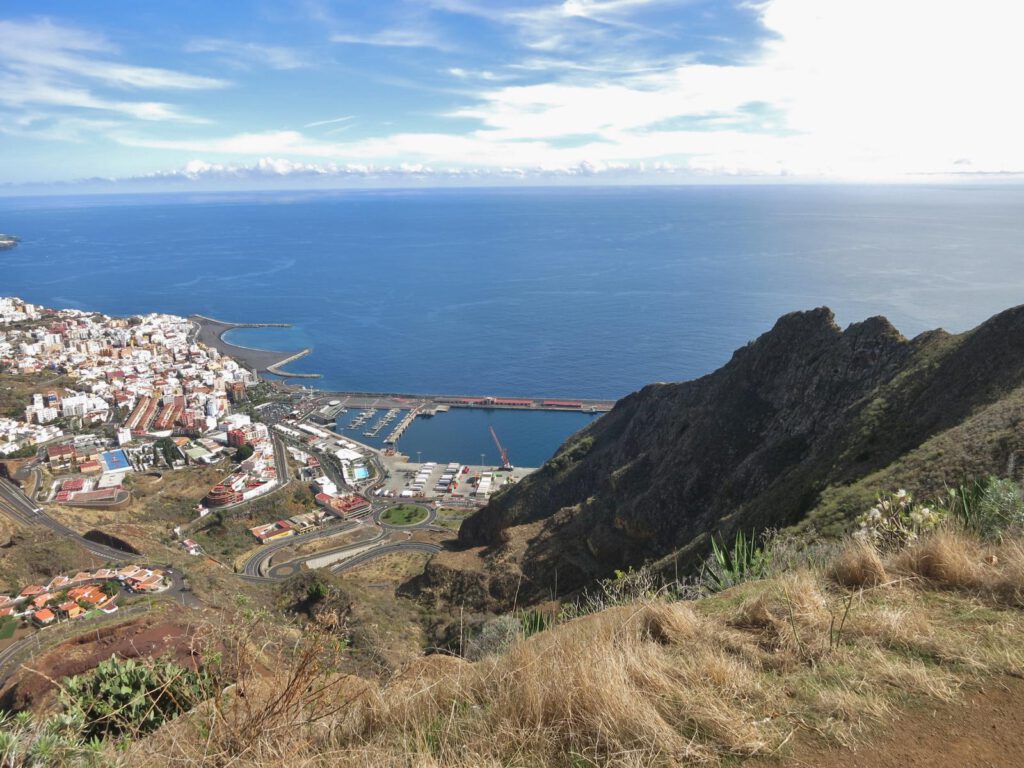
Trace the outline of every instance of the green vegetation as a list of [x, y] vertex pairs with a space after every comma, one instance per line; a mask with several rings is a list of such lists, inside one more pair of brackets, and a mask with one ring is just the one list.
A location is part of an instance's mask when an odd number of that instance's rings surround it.
[[306, 598], [309, 603], [315, 603], [326, 598], [329, 592], [329, 588], [324, 582], [317, 580], [310, 584], [306, 593]]
[[437, 510], [435, 524], [439, 525], [454, 531], [458, 531], [466, 518], [472, 513], [472, 509], [460, 509], [448, 507], [444, 507]]
[[173, 440], [167, 436], [156, 441], [153, 445], [153, 457], [156, 462], [161, 456], [168, 467], [173, 467], [175, 462], [182, 458], [181, 454]]
[[209, 514], [209, 523], [191, 535], [209, 555], [219, 558], [231, 559], [253, 548], [258, 544], [249, 529], [265, 520], [254, 516], [251, 509], [245, 515], [233, 516], [221, 508]]
[[0, 373], [0, 416], [23, 419], [26, 406], [30, 404], [33, 394], [54, 391], [61, 391], [75, 381], [54, 371], [46, 371], [36, 374]]
[[98, 739], [86, 740], [82, 734], [81, 719], [64, 715], [53, 715], [40, 719], [29, 710], [14, 714], [0, 711], [0, 764], [5, 768], [20, 768], [60, 766], [67, 768], [91, 768], [108, 764], [104, 757], [104, 744]]
[[[965, 689], [1024, 674], [1024, 544], [1007, 536], [988, 544], [964, 531], [951, 515], [887, 552], [880, 552], [866, 535], [803, 551], [792, 537], [770, 536], [754, 548], [746, 536], [710, 547], [708, 558], [730, 571], [734, 586], [714, 593], [720, 582], [659, 586], [649, 571], [622, 571], [604, 589], [608, 602], [597, 612], [558, 616], [537, 609], [494, 617], [468, 643], [462, 660], [430, 655], [383, 682], [340, 675], [323, 665], [317, 671], [287, 643], [270, 685], [256, 672], [202, 714], [178, 718], [153, 739], [129, 748], [127, 765], [199, 764], [213, 753], [220, 763], [279, 767], [297, 762], [319, 765], [567, 765], [636, 766], [721, 765], [748, 755], [786, 759], [789, 747], [809, 739], [832, 747], [857, 743], [913, 704], [926, 710], [962, 699]], [[299, 710], [276, 716], [273, 732], [237, 725], [293, 696], [308, 703]], [[300, 641], [317, 645], [318, 624], [310, 623]], [[329, 690], [342, 685], [316, 704], [302, 694]], [[295, 582], [308, 595], [312, 581]]]
[[0, 640], [5, 640], [12, 637], [17, 627], [17, 621], [10, 617], [0, 618]]
[[551, 459], [546, 462], [544, 466], [556, 472], [559, 472], [570, 467], [584, 458], [590, 451], [594, 443], [594, 438], [590, 435], [586, 435], [573, 443], [565, 446]]
[[712, 555], [705, 563], [702, 576], [709, 591], [718, 592], [745, 581], [763, 577], [767, 571], [768, 559], [762, 549], [758, 547], [753, 537], [748, 538], [742, 531], [737, 531], [731, 548], [726, 548], [723, 541], [721, 545], [711, 537]]
[[414, 525], [426, 519], [428, 515], [428, 511], [424, 508], [420, 506], [411, 504], [400, 504], [385, 511], [381, 517], [381, 521], [390, 525]]
[[1024, 528], [1024, 496], [1020, 487], [1012, 481], [989, 476], [961, 486], [950, 492], [949, 502], [952, 513], [960, 519], [966, 528], [986, 540], [998, 540], [1007, 534], [1020, 534]]
[[246, 460], [252, 456], [254, 452], [253, 446], [249, 443], [245, 443], [237, 449], [234, 455], [234, 462], [240, 463]]
[[0, 458], [13, 459], [17, 459], [30, 458], [36, 455], [39, 449], [36, 445], [31, 445], [6, 453], [7, 454], [0, 453]]
[[167, 660], [142, 662], [133, 659], [123, 660], [113, 656], [89, 672], [66, 680], [58, 698], [63, 709], [82, 720], [84, 738], [134, 736], [154, 730], [167, 721], [191, 709], [212, 692], [210, 678], [204, 673], [192, 671]]

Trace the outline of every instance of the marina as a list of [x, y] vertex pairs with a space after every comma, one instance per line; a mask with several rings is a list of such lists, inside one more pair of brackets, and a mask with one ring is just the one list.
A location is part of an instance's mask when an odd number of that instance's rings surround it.
[[422, 408], [414, 408], [406, 414], [406, 415], [384, 441], [385, 445], [394, 445], [406, 430], [419, 415], [433, 415], [437, 412], [426, 414]]

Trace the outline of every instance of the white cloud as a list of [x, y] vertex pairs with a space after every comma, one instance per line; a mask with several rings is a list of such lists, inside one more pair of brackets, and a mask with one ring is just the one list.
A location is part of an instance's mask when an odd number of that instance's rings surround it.
[[138, 119], [150, 121], [171, 120], [182, 122], [202, 123], [207, 121], [200, 118], [191, 117], [178, 111], [174, 106], [160, 102], [121, 100], [102, 98], [85, 88], [65, 86], [49, 81], [0, 74], [0, 102], [10, 107], [29, 107], [74, 108], [118, 113]]
[[12, 42], [0, 47], [0, 104], [15, 109], [88, 110], [115, 113], [144, 121], [206, 122], [200, 118], [191, 117], [172, 104], [154, 100], [139, 100], [127, 93], [142, 90], [190, 90], [220, 88], [228, 85], [227, 81], [160, 68], [129, 65], [112, 58], [118, 54], [116, 48], [103, 37], [78, 28], [55, 24], [46, 18], [32, 21], [0, 20], [0, 40]]
[[372, 33], [363, 34], [351, 33], [336, 33], [331, 35], [330, 40], [335, 43], [365, 45], [383, 47], [416, 48], [431, 48], [441, 50], [446, 50], [450, 47], [432, 32], [426, 30], [408, 29], [388, 29]]
[[[400, 184], [413, 178], [419, 178], [437, 181], [478, 181], [567, 179], [608, 175], [627, 177], [636, 175], [636, 170], [626, 166], [600, 165], [581, 163], [575, 166], [528, 170], [516, 167], [466, 168], [437, 167], [418, 163], [382, 164], [368, 163], [302, 163], [283, 158], [263, 157], [251, 163], [222, 163], [196, 159], [188, 161], [181, 168], [128, 177], [104, 180], [112, 183], [135, 182], [178, 182], [198, 185], [222, 182], [256, 182], [269, 181], [318, 182], [326, 184], [353, 181], [360, 182], [377, 180]], [[674, 174], [677, 169], [666, 166], [655, 169], [666, 175]], [[97, 181], [92, 178], [81, 183]]]
[[99, 53], [114, 53], [115, 49], [102, 37], [89, 34], [79, 29], [58, 25], [46, 19], [29, 22], [0, 20], [0, 39], [15, 42], [0, 47], [0, 60], [9, 68], [22, 74], [35, 75], [42, 73], [66, 75], [100, 81], [108, 85], [125, 88], [186, 89], [204, 89], [224, 87], [228, 83], [219, 79], [189, 74], [166, 69], [128, 65], [95, 56]]
[[[1024, 6], [993, 0], [933, 3], [922, 0], [770, 0], [758, 6], [765, 26], [774, 36], [751, 61], [729, 66], [687, 62], [664, 72], [622, 78], [598, 74], [589, 79], [481, 91], [477, 103], [457, 109], [451, 115], [479, 119], [483, 134], [498, 142], [529, 141], [553, 142], [575, 134], [595, 133], [603, 140], [587, 148], [595, 160], [618, 161], [661, 155], [690, 162], [694, 167], [753, 173], [789, 173], [872, 178], [947, 170], [964, 157], [986, 170], [1024, 170], [1024, 110], [1006, 87], [1008, 73], [1024, 71], [1024, 51], [1015, 38], [1024, 21]], [[716, 123], [730, 125], [756, 118], [758, 108], [772, 116], [755, 130], [715, 130]], [[542, 9], [549, 19], [566, 12], [564, 5]], [[702, 123], [688, 130], [663, 128], [670, 123]], [[563, 156], [577, 157], [580, 148], [562, 150]]]
[[[515, 64], [534, 79], [545, 74], [546, 81], [528, 85], [504, 85], [489, 71], [463, 64], [442, 70], [463, 82], [462, 104], [439, 116], [453, 118], [451, 130], [402, 130], [346, 142], [335, 136], [349, 125], [349, 115], [306, 123], [302, 130], [251, 130], [214, 137], [165, 138], [137, 128], [108, 130], [109, 137], [127, 146], [202, 155], [220, 162], [218, 173], [240, 173], [263, 157], [285, 158], [294, 165], [286, 174], [336, 174], [351, 168], [387, 168], [417, 174], [519, 174], [572, 172], [795, 176], [809, 178], [894, 179], [912, 174], [1024, 172], [1024, 111], [1011, 87], [1012, 76], [1024, 69], [1024, 50], [1016, 39], [1024, 23], [1024, 6], [999, 0], [765, 0], [754, 8], [769, 35], [743, 62], [724, 64], [679, 59], [654, 65], [641, 54], [628, 63], [622, 50], [589, 58], [561, 51], [556, 58], [531, 54]], [[483, 15], [524, 32], [532, 45], [580, 20], [604, 32], [635, 33], [632, 15], [643, 0], [578, 0], [527, 8], [499, 4], [483, 7], [460, 0], [434, 0], [435, 7]], [[159, 101], [134, 102], [105, 95], [102, 99], [83, 88], [64, 90], [8, 73], [11, 83], [0, 81], [0, 103], [65, 105], [112, 111], [145, 119], [181, 118], [173, 106]], [[427, 26], [427, 32], [385, 31], [366, 36], [336, 34], [337, 41], [408, 47], [438, 44]], [[104, 43], [84, 36], [71, 38], [75, 51], [100, 52]], [[336, 124], [312, 137], [305, 130]]]
[[346, 122], [354, 119], [355, 115], [347, 115], [336, 118], [316, 121], [305, 124], [304, 127], [309, 128]]
[[215, 38], [197, 38], [186, 44], [185, 51], [191, 53], [211, 53], [220, 55], [236, 66], [260, 65], [277, 70], [292, 70], [311, 66], [310, 62], [298, 51], [287, 47]]

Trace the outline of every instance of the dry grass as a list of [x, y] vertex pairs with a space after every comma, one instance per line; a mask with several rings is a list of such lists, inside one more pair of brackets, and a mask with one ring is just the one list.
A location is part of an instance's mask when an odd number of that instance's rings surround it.
[[[574, 619], [513, 643], [507, 652], [474, 662], [443, 656], [422, 657], [382, 683], [337, 675], [299, 654], [279, 673], [261, 675], [207, 713], [177, 720], [123, 755], [128, 765], [349, 766], [667, 766], [707, 764], [778, 752], [796, 730], [810, 731], [838, 743], [850, 743], [871, 723], [886, 718], [909, 700], [953, 700], [963, 686], [994, 675], [1024, 671], [1024, 615], [1014, 609], [1024, 588], [1024, 547], [1014, 541], [989, 550], [961, 535], [944, 530], [883, 562], [873, 550], [852, 544], [821, 570], [802, 569], [765, 581], [747, 583], [712, 598], [689, 602], [645, 600]], [[316, 692], [285, 697], [282, 691]]]
[[888, 581], [888, 576], [883, 563], [876, 549], [868, 543], [861, 541], [851, 541], [840, 553], [832, 565], [831, 576], [841, 586], [854, 588], [869, 587], [875, 587]]

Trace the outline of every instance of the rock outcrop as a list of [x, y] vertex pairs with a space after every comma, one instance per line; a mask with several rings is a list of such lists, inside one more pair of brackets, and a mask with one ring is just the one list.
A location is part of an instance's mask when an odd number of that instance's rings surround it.
[[[907, 341], [885, 318], [876, 317], [840, 330], [828, 308], [785, 315], [770, 331], [736, 352], [725, 367], [691, 382], [650, 385], [620, 401], [612, 411], [569, 439], [540, 471], [502, 492], [461, 526], [458, 551], [440, 553], [407, 589], [423, 596], [503, 610], [576, 589], [620, 569], [672, 556], [675, 569], [692, 569], [707, 552], [709, 535], [809, 523], [832, 529], [843, 526], [880, 487], [868, 487], [908, 457], [916, 457], [921, 493], [937, 492], [979, 470], [1000, 472], [1022, 446], [1015, 428], [1024, 382], [1024, 309], [1003, 312], [971, 332], [956, 336], [936, 330]], [[982, 432], [969, 427], [983, 412], [990, 423]], [[934, 462], [921, 460], [928, 451], [936, 452]]]

